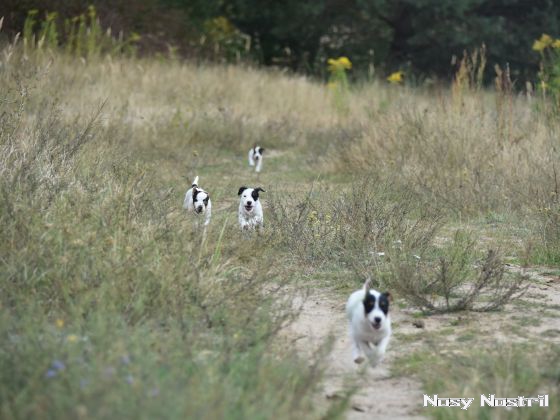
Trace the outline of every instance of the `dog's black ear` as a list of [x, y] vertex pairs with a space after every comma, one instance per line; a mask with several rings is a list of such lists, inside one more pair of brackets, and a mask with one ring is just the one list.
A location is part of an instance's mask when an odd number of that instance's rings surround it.
[[249, 188], [247, 187], [244, 186], [240, 187], [240, 188], [238, 192], [238, 195], [240, 195], [247, 189]]
[[265, 150], [264, 148], [260, 147], [259, 150], [261, 154], [263, 154]]
[[259, 187], [254, 189], [253, 190], [251, 194], [254, 200], [257, 201], [259, 197], [259, 191], [266, 192], [265, 190]]
[[390, 292], [385, 292], [381, 294], [384, 295], [387, 299], [390, 302], [394, 301], [393, 300], [392, 296]]
[[195, 187], [193, 187], [192, 198], [193, 196], [193, 201], [197, 200], [196, 199], [196, 197], [199, 192], [199, 190]]

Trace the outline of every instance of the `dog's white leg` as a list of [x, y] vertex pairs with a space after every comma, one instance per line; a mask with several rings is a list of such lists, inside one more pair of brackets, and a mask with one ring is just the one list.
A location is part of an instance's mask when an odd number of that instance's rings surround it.
[[370, 364], [374, 367], [377, 362], [377, 351], [375, 347], [376, 346], [371, 345], [371, 343], [365, 342], [361, 342], [361, 348], [363, 353], [370, 362]]
[[378, 364], [383, 361], [384, 357], [389, 341], [390, 337], [387, 336], [380, 341], [377, 345], [372, 345], [371, 353], [367, 355], [373, 368]]
[[391, 336], [386, 336], [388, 337], [383, 338], [377, 346], [377, 353], [383, 358], [386, 351], [386, 349], [389, 343], [390, 337]]
[[361, 364], [365, 359], [362, 346], [361, 347], [361, 343], [352, 336], [351, 335], [352, 355], [353, 361], [357, 364]]
[[256, 171], [257, 173], [261, 171], [262, 163], [262, 158], [259, 160], [258, 161], [256, 165]]

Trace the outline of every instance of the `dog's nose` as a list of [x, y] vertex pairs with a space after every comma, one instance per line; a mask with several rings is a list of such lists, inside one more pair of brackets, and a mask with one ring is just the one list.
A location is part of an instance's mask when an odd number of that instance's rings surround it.
[[379, 324], [381, 321], [381, 317], [375, 317], [374, 320], [376, 324]]
[[203, 208], [202, 206], [198, 206], [197, 209], [198, 212], [201, 212]]
[[251, 201], [247, 201], [247, 205], [250, 205], [248, 206], [252, 205], [252, 202]]

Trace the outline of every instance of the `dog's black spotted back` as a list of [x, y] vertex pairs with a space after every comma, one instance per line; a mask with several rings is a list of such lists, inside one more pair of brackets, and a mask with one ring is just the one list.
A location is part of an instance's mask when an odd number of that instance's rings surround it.
[[365, 296], [363, 302], [366, 315], [367, 314], [371, 312], [374, 308], [376, 299], [375, 296], [368, 291]]

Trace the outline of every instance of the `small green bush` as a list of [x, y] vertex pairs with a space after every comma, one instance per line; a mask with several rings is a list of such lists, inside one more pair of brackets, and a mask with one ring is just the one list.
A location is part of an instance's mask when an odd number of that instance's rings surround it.
[[479, 311], [489, 311], [498, 309], [514, 298], [519, 297], [526, 289], [525, 284], [527, 277], [520, 274], [510, 277], [506, 275], [504, 265], [498, 253], [490, 249], [486, 255], [480, 255], [476, 242], [470, 235], [462, 231], [456, 231], [452, 244], [434, 247], [433, 244], [420, 251], [405, 247], [399, 248], [389, 254], [387, 271], [383, 277], [384, 285], [414, 306], [429, 312], [449, 312], [466, 310]]

